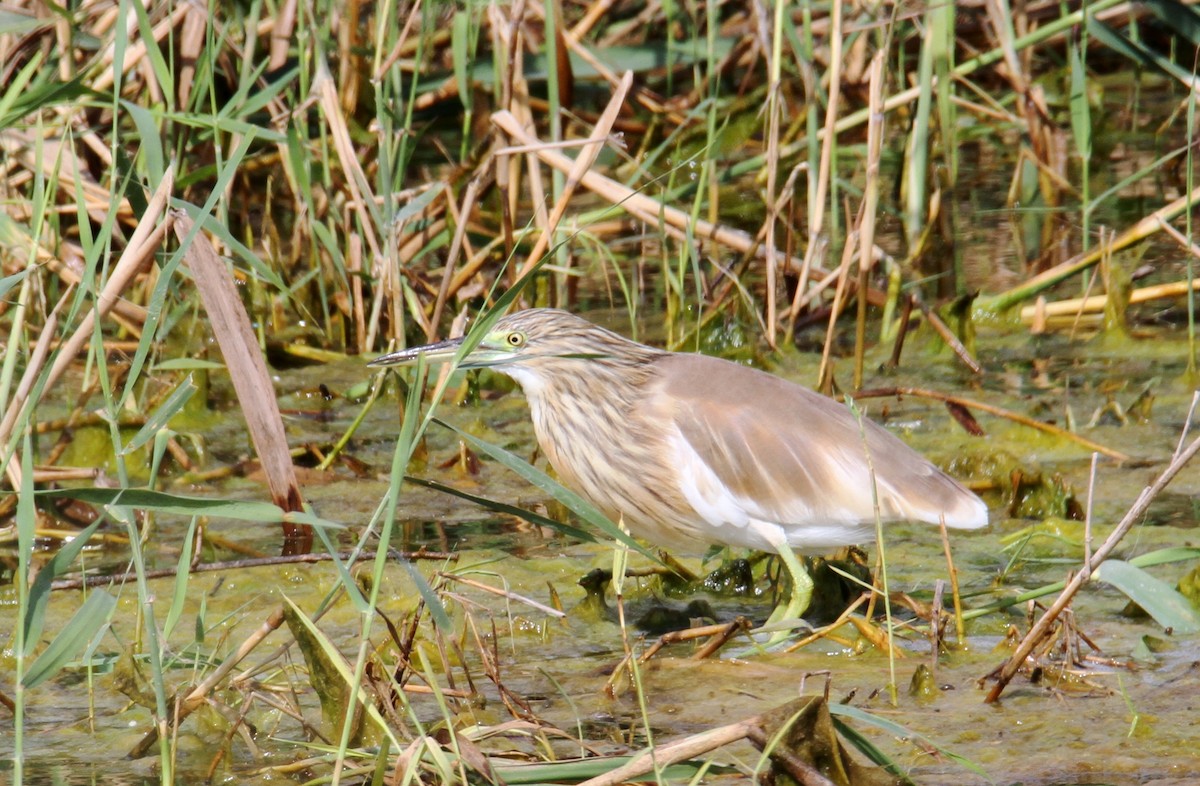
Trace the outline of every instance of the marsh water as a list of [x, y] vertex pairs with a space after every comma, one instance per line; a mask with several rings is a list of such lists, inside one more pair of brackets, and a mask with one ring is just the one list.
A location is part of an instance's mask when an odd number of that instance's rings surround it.
[[[396, 547], [454, 551], [455, 564], [419, 563], [422, 572], [447, 569], [550, 605], [556, 596], [568, 615], [559, 621], [528, 606], [462, 587], [477, 615], [494, 623], [505, 688], [520, 696], [538, 717], [610, 751], [674, 738], [762, 712], [797, 694], [828, 689], [830, 697], [895, 722], [912, 733], [910, 741], [870, 728], [863, 731], [922, 783], [1126, 783], [1200, 777], [1196, 689], [1200, 643], [1195, 635], [1172, 636], [1143, 615], [1129, 613], [1125, 597], [1099, 583], [1089, 585], [1074, 605], [1074, 623], [1098, 648], [1093, 659], [1034, 684], [1022, 674], [997, 705], [984, 705], [981, 679], [1007, 657], [1006, 634], [1028, 627], [1024, 604], [970, 622], [965, 645], [936, 660], [933, 691], [909, 692], [917, 668], [930, 665], [927, 640], [910, 634], [895, 667], [900, 701], [888, 702], [889, 662], [850, 632], [789, 654], [763, 652], [742, 639], [707, 661], [690, 660], [691, 644], [671, 646], [640, 670], [646, 717], [627, 683], [606, 691], [608, 676], [625, 651], [616, 617], [587, 604], [579, 580], [594, 568], [612, 568], [612, 546], [575, 540], [428, 490], [407, 486], [400, 507], [403, 537]], [[928, 336], [911, 340], [898, 371], [878, 371], [890, 348], [877, 347], [866, 386], [936, 387], [1064, 423], [1069, 413], [1090, 438], [1131, 454], [1131, 462], [1099, 462], [1091, 501], [1097, 541], [1104, 536], [1175, 449], [1191, 401], [1180, 329], [1150, 325], [1123, 336], [1070, 341], [1058, 336], [1030, 337], [1011, 325], [981, 326], [978, 353], [988, 372], [977, 382]], [[952, 534], [953, 554], [968, 607], [1062, 580], [1084, 557], [1082, 524], [1058, 518], [1045, 522], [1064, 494], [1086, 504], [1091, 452], [1002, 419], [979, 415], [986, 437], [967, 436], [941, 406], [910, 398], [867, 401], [865, 407], [911, 445], [975, 482], [993, 513], [987, 530]], [[80, 672], [34, 697], [26, 747], [45, 782], [136, 782], [147, 765], [115, 759], [148, 729], [149, 713], [112, 688], [116, 667]], [[191, 579], [186, 617], [208, 627], [206, 640], [240, 641], [285, 594], [301, 608], [314, 608], [337, 581], [329, 565], [298, 565], [199, 575]], [[349, 449], [367, 471], [304, 472], [306, 498], [319, 514], [347, 525], [338, 540], [349, 546], [386, 491], [399, 402], [391, 395], [374, 406]], [[331, 399], [315, 387], [312, 368], [279, 371], [278, 386], [294, 444], [327, 443], [347, 427], [362, 405], [343, 396], [367, 375], [359, 359], [349, 359], [318, 370]], [[436, 427], [428, 433], [425, 458], [412, 472], [484, 497], [546, 512], [547, 497], [492, 461], [463, 463], [457, 439]], [[1159, 500], [1118, 553], [1125, 558], [1167, 546], [1195, 545], [1200, 473], [1189, 469]], [[896, 525], [885, 530], [890, 587], [929, 600], [934, 582], [948, 574], [939, 535], [929, 526]], [[442, 406], [440, 416], [520, 455], [535, 456], [531, 425], [518, 390], [466, 404]], [[625, 587], [630, 619], [652, 604], [680, 609], [697, 597], [707, 597], [718, 620], [744, 614], [762, 621], [772, 607], [769, 596], [667, 593], [658, 581], [632, 581]], [[296, 758], [300, 729], [284, 715], [255, 707], [256, 756], [234, 740], [239, 780], [253, 782], [255, 768]], [[202, 435], [212, 462], [233, 461], [248, 448], [237, 411], [218, 389], [212, 392], [218, 413]], [[279, 548], [274, 527], [213, 521], [209, 535], [267, 555]], [[382, 607], [396, 620], [415, 609], [419, 597], [403, 567], [390, 568]], [[219, 732], [200, 721], [181, 731], [180, 767], [203, 766]], [[360, 619], [344, 599], [320, 623], [327, 634], [351, 653]], [[806, 385], [814, 379], [816, 357], [788, 351], [771, 358], [773, 372]], [[480, 724], [507, 718], [493, 687], [481, 680], [482, 700], [456, 710]], [[185, 521], [159, 520], [157, 564], [172, 564]], [[1010, 479], [1015, 470], [1062, 492], [1015, 504]], [[176, 490], [258, 498], [264, 491], [250, 477], [208, 488], [179, 486]], [[717, 752], [715, 761], [753, 767], [759, 754], [747, 744]], [[64, 619], [79, 602], [78, 593], [59, 593], [51, 617]], [[123, 563], [120, 546], [86, 556], [91, 566]], [[1194, 566], [1186, 563], [1155, 568], [1157, 577], [1173, 584]], [[416, 696], [412, 701], [429, 720], [440, 716], [433, 698]], [[627, 331], [621, 311], [597, 312], [589, 316]], [[1111, 401], [1134, 412], [1123, 422], [1112, 414]], [[934, 746], [976, 764], [986, 776], [941, 753]], [[117, 641], [136, 635], [132, 629], [113, 629]], [[1131, 407], [1150, 392], [1153, 407]], [[681, 554], [685, 563], [699, 571], [700, 559]], [[122, 604], [135, 605], [132, 589], [121, 594]], [[154, 585], [169, 594], [170, 579]]]

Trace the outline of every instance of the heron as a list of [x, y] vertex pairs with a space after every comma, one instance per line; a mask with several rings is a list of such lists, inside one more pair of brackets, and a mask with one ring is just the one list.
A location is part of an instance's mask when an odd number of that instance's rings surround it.
[[[860, 543], [873, 537], [877, 520], [926, 522], [961, 529], [982, 528], [989, 522], [985, 502], [880, 425], [856, 415], [848, 406], [769, 373], [712, 356], [668, 351], [638, 343], [563, 310], [526, 309], [501, 318], [458, 363], [464, 369], [492, 368], [516, 380], [527, 398], [538, 444], [563, 483], [634, 534], [661, 547], [696, 553], [713, 544], [776, 552], [792, 577], [792, 592], [773, 619], [799, 619], [810, 603], [813, 583], [794, 551], [812, 553]], [[370, 361], [371, 367], [412, 364], [421, 356], [431, 363], [452, 360], [458, 353], [464, 339], [453, 339], [390, 353]]]

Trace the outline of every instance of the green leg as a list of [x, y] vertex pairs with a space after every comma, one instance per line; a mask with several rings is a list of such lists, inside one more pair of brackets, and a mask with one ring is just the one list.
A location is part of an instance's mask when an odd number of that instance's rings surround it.
[[[810, 605], [813, 588], [813, 581], [789, 545], [783, 544], [776, 550], [792, 578], [792, 588], [786, 603], [782, 603], [775, 608], [768, 620], [768, 624], [800, 618]], [[788, 633], [775, 633], [769, 643], [774, 644], [786, 638]]]

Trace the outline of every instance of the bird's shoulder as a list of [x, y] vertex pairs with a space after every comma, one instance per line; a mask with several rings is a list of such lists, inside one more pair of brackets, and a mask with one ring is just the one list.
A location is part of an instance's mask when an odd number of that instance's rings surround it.
[[649, 387], [652, 394], [690, 410], [693, 416], [701, 412], [720, 418], [760, 417], [788, 421], [796, 418], [853, 419], [846, 407], [801, 385], [761, 370], [723, 359], [700, 354], [668, 353], [657, 360], [654, 383]]

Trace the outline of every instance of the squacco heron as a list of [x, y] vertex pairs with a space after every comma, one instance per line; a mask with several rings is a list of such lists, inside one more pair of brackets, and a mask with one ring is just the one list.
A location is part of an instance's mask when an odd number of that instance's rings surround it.
[[[493, 368], [517, 380], [527, 397], [539, 445], [564, 483], [616, 521], [622, 519], [633, 533], [658, 545], [696, 552], [713, 543], [777, 552], [792, 576], [793, 588], [782, 618], [797, 618], [807, 609], [814, 585], [793, 551], [813, 552], [859, 543], [874, 536], [876, 498], [881, 521], [914, 520], [973, 530], [988, 524], [987, 506], [975, 495], [879, 425], [859, 418], [846, 406], [770, 374], [718, 358], [666, 351], [642, 345], [561, 310], [531, 309], [503, 317], [460, 363], [459, 368]], [[373, 366], [403, 365], [423, 356], [430, 362], [450, 360], [459, 352], [461, 338], [395, 352], [370, 361]]]

